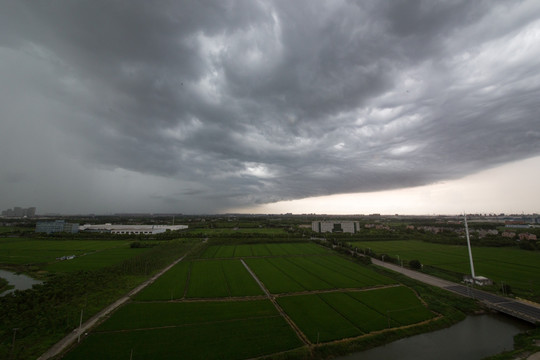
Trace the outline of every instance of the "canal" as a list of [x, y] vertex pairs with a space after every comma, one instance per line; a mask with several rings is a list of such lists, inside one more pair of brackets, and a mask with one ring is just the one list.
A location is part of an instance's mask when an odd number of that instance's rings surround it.
[[530, 324], [499, 314], [488, 314], [484, 315], [469, 316], [464, 320], [448, 328], [407, 338], [401, 339], [383, 346], [337, 358], [341, 360], [381, 360], [390, 359], [411, 360], [426, 359], [451, 360], [455, 359], [466, 360], [478, 360], [504, 351], [513, 349], [513, 338], [516, 334], [534, 328]]

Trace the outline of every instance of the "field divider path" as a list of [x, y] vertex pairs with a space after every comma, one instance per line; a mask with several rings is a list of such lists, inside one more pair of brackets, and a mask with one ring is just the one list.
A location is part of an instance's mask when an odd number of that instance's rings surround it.
[[277, 302], [270, 292], [258, 278], [255, 274], [244, 261], [243, 259], [240, 259], [243, 265], [257, 283], [280, 314], [289, 324], [303, 343], [309, 347], [313, 346], [312, 345], [305, 335], [285, 312]]
[[48, 350], [36, 359], [39, 360], [44, 360], [49, 359], [59, 354], [72, 344], [76, 342], [78, 338], [98, 323], [105, 317], [122, 305], [131, 299], [131, 297], [135, 295], [146, 287], [152, 283], [175, 265], [184, 259], [188, 255], [184, 255], [141, 284], [122, 297], [99, 312], [82, 324], [80, 328], [76, 329], [54, 345]]

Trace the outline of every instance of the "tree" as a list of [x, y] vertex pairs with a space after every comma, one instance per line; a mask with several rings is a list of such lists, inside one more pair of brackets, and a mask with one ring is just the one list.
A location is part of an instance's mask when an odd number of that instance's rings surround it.
[[419, 260], [414, 259], [409, 261], [409, 267], [412, 269], [421, 269], [422, 266]]

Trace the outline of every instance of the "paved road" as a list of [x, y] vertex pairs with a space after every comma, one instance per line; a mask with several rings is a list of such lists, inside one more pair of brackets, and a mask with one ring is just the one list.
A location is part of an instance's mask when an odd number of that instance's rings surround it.
[[391, 263], [383, 262], [379, 260], [372, 258], [372, 263], [379, 266], [387, 268], [396, 272], [402, 273], [406, 276], [437, 287], [444, 288], [450, 286], [456, 285], [458, 284], [448, 281], [429, 275], [419, 272], [402, 267]]
[[417, 280], [455, 293], [464, 296], [473, 298], [480, 301], [490, 308], [507, 314], [534, 324], [540, 324], [540, 305], [500, 296], [456, 283], [445, 280], [416, 271], [404, 268], [397, 265], [385, 262], [372, 258], [373, 264], [401, 273], [409, 277]]
[[79, 337], [88, 331], [106, 316], [126, 302], [133, 296], [152, 283], [164, 273], [178, 263], [184, 259], [185, 255], [183, 257], [175, 261], [148, 280], [141, 284], [124, 296], [95, 315], [84, 323], [83, 323], [81, 327], [75, 330], [50, 348], [50, 349], [40, 356], [37, 360], [42, 360], [49, 359], [59, 354], [69, 346], [77, 341]]

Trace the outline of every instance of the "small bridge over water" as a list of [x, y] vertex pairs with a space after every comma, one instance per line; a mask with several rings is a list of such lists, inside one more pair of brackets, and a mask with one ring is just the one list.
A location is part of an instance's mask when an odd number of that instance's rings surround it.
[[458, 294], [478, 300], [483, 303], [486, 307], [509, 315], [536, 325], [540, 325], [540, 308], [535, 306], [526, 304], [526, 303], [493, 294], [467, 286], [456, 284], [457, 285], [446, 286], [442, 288]]

